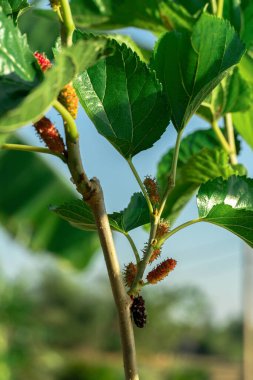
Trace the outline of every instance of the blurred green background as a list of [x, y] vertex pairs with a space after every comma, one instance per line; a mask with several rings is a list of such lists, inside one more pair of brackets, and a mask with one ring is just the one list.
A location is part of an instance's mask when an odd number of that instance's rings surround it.
[[[122, 380], [123, 375], [116, 313], [107, 280], [102, 277], [97, 277], [96, 286], [92, 286], [80, 276], [67, 269], [61, 269], [50, 265], [38, 274], [37, 278], [31, 279], [28, 272], [11, 281], [1, 274], [0, 291], [1, 304], [0, 309], [1, 320], [0, 335], [0, 380]], [[193, 287], [179, 287], [173, 290], [163, 287], [156, 287], [144, 293], [148, 316], [148, 325], [143, 329], [135, 329], [141, 377], [146, 380], [183, 380], [240, 379], [242, 347], [242, 322], [238, 320], [230, 320], [222, 324], [212, 322], [212, 310], [207, 298], [203, 292]]]

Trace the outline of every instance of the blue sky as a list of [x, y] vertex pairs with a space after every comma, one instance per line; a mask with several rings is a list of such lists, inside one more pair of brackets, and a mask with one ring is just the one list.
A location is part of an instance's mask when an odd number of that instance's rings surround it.
[[[183, 230], [173, 236], [163, 249], [163, 258], [172, 257], [179, 261], [176, 269], [160, 286], [166, 286], [175, 287], [183, 285], [195, 285], [201, 288], [208, 296], [214, 308], [214, 314], [217, 319], [222, 320], [240, 313], [242, 304], [242, 252], [245, 246], [242, 241], [225, 230], [205, 223], [200, 223]], [[81, 136], [81, 147], [85, 167], [89, 177], [95, 176], [99, 178], [103, 187], [108, 212], [120, 210], [126, 207], [132, 194], [139, 189], [137, 184], [130, 171], [127, 164], [117, 151], [102, 137], [98, 133], [82, 110], [79, 110], [78, 123]], [[35, 268], [43, 267], [48, 261], [47, 257], [30, 256], [26, 251], [18, 246], [0, 231], [0, 265], [9, 273], [15, 274]], [[165, 133], [152, 149], [140, 153], [134, 160], [136, 166], [142, 179], [146, 175], [155, 175], [157, 163], [161, 157], [175, 142], [176, 134], [171, 124]], [[117, 234], [116, 243], [121, 264], [127, 263], [133, 259], [129, 245], [125, 238]], [[178, 219], [177, 225], [197, 216], [195, 197], [187, 206]], [[249, 176], [253, 176], [252, 153], [248, 145], [244, 144], [239, 160], [247, 166], [249, 172]], [[105, 273], [105, 267], [101, 253], [91, 265], [93, 275]], [[206, 124], [195, 116], [186, 128], [185, 135], [197, 129], [206, 128]], [[147, 237], [142, 228], [132, 232], [138, 248], [142, 249]], [[151, 34], [129, 29], [136, 39], [144, 38], [144, 43], [149, 45], [154, 43], [154, 38]], [[54, 158], [50, 159], [68, 180], [69, 176], [64, 166]], [[38, 145], [36, 138], [31, 135], [32, 129], [28, 127], [23, 129], [22, 133]], [[51, 120], [57, 123], [58, 118], [55, 112], [50, 112]]]

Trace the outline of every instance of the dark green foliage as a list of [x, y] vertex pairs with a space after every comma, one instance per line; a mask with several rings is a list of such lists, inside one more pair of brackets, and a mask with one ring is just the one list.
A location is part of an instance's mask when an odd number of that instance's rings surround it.
[[195, 25], [191, 34], [175, 31], [163, 34], [158, 41], [154, 51], [154, 56], [152, 65], [156, 70], [159, 78], [164, 86], [168, 101], [172, 111], [172, 120], [175, 127], [178, 131], [184, 128], [190, 118], [207, 96], [223, 78], [229, 68], [237, 64], [245, 51], [244, 47], [238, 36], [228, 22], [207, 14], [203, 14]]
[[[15, 236], [17, 240], [32, 250], [41, 252], [45, 251], [50, 252], [63, 259], [68, 259], [76, 268], [82, 268], [86, 266], [98, 247], [98, 240], [95, 233], [86, 233], [73, 228], [66, 223], [48, 211], [48, 205], [56, 202], [60, 200], [65, 201], [70, 200], [73, 196], [73, 192], [65, 181], [58, 176], [44, 160], [32, 153], [1, 151], [0, 158], [1, 195], [0, 200], [0, 218], [1, 224], [5, 225], [8, 232]], [[13, 142], [22, 143], [22, 140], [13, 140]]]
[[170, 371], [168, 376], [165, 380], [210, 380], [211, 378], [209, 374], [209, 371], [201, 368], [194, 368], [188, 367], [190, 368], [180, 368]]
[[170, 115], [162, 89], [161, 85], [155, 75], [137, 55], [123, 44], [121, 45], [115, 41], [110, 43], [114, 50], [114, 54], [102, 60], [82, 74], [73, 82], [80, 101], [82, 105], [93, 122], [99, 133], [102, 135], [127, 159], [146, 149], [150, 148], [161, 136], [169, 124]]

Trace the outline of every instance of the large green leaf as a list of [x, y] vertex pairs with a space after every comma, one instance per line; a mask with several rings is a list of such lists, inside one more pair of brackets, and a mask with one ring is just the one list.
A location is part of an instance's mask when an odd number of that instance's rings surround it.
[[[30, 8], [30, 9], [20, 16], [18, 20], [18, 24], [20, 29], [22, 33], [27, 35], [27, 38], [30, 48], [34, 51], [44, 52], [50, 59], [53, 58], [52, 48], [55, 44], [56, 40], [60, 33], [60, 26], [59, 21], [57, 15], [54, 11], [50, 10], [46, 10]], [[44, 38], [46, 34], [47, 38]]]
[[238, 63], [245, 50], [243, 44], [228, 21], [223, 20], [207, 14], [203, 14], [195, 25], [191, 34], [176, 31], [163, 34], [159, 40], [155, 48], [153, 62], [153, 66], [156, 70], [159, 77], [164, 86], [172, 112], [172, 120], [174, 125], [177, 130], [183, 129], [192, 115], [197, 109], [202, 102], [214, 88], [223, 78], [229, 68]]
[[159, 6], [160, 16], [163, 22], [166, 29], [171, 30], [175, 29], [178, 30], [187, 30], [191, 31], [196, 20], [184, 7], [174, 1], [170, 0], [166, 0], [159, 3]]
[[[220, 144], [212, 130], [204, 130], [192, 133], [182, 140], [179, 155], [176, 183], [175, 187], [169, 194], [164, 211], [163, 216], [174, 222], [180, 212], [195, 193], [199, 186], [210, 179], [219, 176], [226, 178], [235, 173], [241, 174], [245, 174], [244, 170], [241, 166], [233, 167], [229, 164], [229, 159], [227, 154], [220, 149]], [[164, 191], [167, 182], [173, 155], [174, 149], [170, 149], [162, 158], [158, 165], [157, 175], [159, 186]]]
[[[249, 145], [253, 149], [253, 105], [248, 111], [235, 113], [233, 116], [234, 125], [237, 131]], [[243, 77], [251, 86], [253, 89], [253, 60], [247, 53], [242, 59], [239, 65], [240, 71]]]
[[233, 117], [233, 122], [235, 127], [237, 131], [249, 145], [253, 150], [253, 105], [247, 112], [241, 113], [235, 113]]
[[71, 0], [71, 7], [75, 23], [77, 27], [84, 28], [102, 29], [105, 30], [131, 26], [133, 26], [158, 32], [164, 31], [165, 29], [159, 15], [158, 5], [156, 0], [137, 0], [133, 2], [132, 0]]
[[210, 181], [200, 187], [197, 199], [199, 214], [202, 221], [211, 223], [227, 229], [240, 237], [253, 248], [253, 180], [243, 177], [232, 176], [225, 181], [221, 178], [217, 178], [212, 181]]
[[253, 21], [252, 23], [253, 17], [253, 2], [250, 2], [248, 6], [244, 9], [243, 14], [243, 26], [241, 36], [244, 42], [245, 42], [248, 49], [252, 49], [253, 47]]
[[75, 79], [74, 85], [80, 101], [99, 133], [105, 137], [125, 158], [129, 158], [146, 149], [151, 147], [162, 135], [169, 123], [169, 112], [165, 98], [162, 92], [162, 88], [154, 73], [140, 59], [135, 53], [124, 45], [120, 45], [115, 40], [110, 43], [115, 49], [114, 54], [102, 60]]
[[29, 4], [27, 0], [0, 0], [0, 7], [2, 7], [3, 12], [8, 16], [12, 17], [14, 21], [16, 21], [18, 17], [25, 9], [29, 7]]
[[0, 111], [0, 132], [4, 133], [9, 132], [39, 119], [46, 113], [54, 101], [56, 100], [61, 89], [68, 83], [78, 74], [84, 71], [88, 66], [93, 64], [98, 60], [101, 55], [102, 50], [106, 44], [106, 39], [92, 39], [88, 41], [80, 41], [75, 45], [70, 48], [63, 50], [61, 54], [57, 55], [56, 62], [53, 68], [47, 71], [41, 83], [37, 86], [25, 97], [19, 100], [23, 100], [17, 105], [17, 101], [14, 101], [13, 108], [6, 112]]
[[253, 100], [253, 86], [248, 83], [242, 76], [239, 71], [237, 67], [228, 75], [222, 81], [212, 92], [204, 101], [198, 109], [196, 113], [205, 119], [210, 122], [217, 120], [222, 116], [223, 116], [227, 113], [244, 112], [250, 108], [252, 104]]
[[[149, 222], [150, 218], [149, 212], [146, 201], [142, 193], [135, 193], [131, 198], [129, 205], [124, 210], [120, 212], [116, 212], [108, 215], [110, 224], [113, 230], [124, 233], [143, 225]], [[51, 207], [51, 210], [55, 212], [59, 216], [65, 220], [66, 220], [73, 226], [79, 229], [86, 230], [96, 230], [96, 227], [93, 215], [90, 209], [83, 201], [79, 200], [73, 200], [75, 201], [68, 202], [60, 206]]]
[[0, 6], [0, 75], [7, 75], [14, 72], [18, 75], [24, 80], [28, 81], [32, 81], [34, 78], [36, 73], [35, 66], [32, 64], [35, 60], [32, 53], [29, 48], [25, 35], [22, 36], [18, 28], [14, 25], [12, 20], [6, 16]]
[[[98, 239], [96, 233], [79, 231], [73, 228], [48, 210], [50, 204], [68, 201], [73, 198], [74, 192], [65, 180], [60, 176], [43, 160], [39, 156], [32, 153], [4, 151], [0, 151], [0, 170], [1, 186], [0, 209], [0, 221], [2, 226], [22, 244], [32, 250], [41, 252], [44, 251], [50, 252], [60, 258], [69, 260], [76, 268], [84, 268], [88, 263], [95, 253], [99, 245]], [[12, 142], [21, 143], [25, 143], [19, 140]]]

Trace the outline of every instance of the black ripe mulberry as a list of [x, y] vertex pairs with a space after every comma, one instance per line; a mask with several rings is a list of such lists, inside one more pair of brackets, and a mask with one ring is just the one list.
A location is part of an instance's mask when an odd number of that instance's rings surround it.
[[133, 302], [130, 309], [132, 314], [133, 320], [136, 326], [140, 328], [142, 328], [145, 326], [146, 322], [147, 316], [145, 312], [145, 302], [142, 296], [138, 296], [133, 298]]

